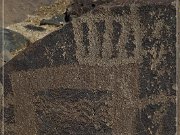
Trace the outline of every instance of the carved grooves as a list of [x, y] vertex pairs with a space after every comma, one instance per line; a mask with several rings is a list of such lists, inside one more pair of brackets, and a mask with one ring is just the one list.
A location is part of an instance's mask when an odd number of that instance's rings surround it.
[[81, 24], [82, 28], [82, 32], [83, 36], [82, 34], [83, 38], [82, 36], [84, 50], [85, 55], [88, 55], [89, 53], [88, 46], [89, 48], [89, 41], [88, 37], [89, 29], [87, 23], [83, 23]]
[[122, 31], [122, 27], [120, 23], [114, 20], [112, 23], [113, 27], [112, 40], [112, 54], [111, 58], [117, 58], [118, 56], [119, 50], [118, 45], [120, 36]]
[[[135, 49], [139, 50], [136, 44], [140, 42], [135, 40], [139, 39], [133, 35], [136, 33], [134, 32], [136, 27], [131, 25], [135, 25], [131, 19], [129, 23], [128, 21], [129, 18], [132, 18], [130, 7], [117, 7], [113, 9], [110, 8], [106, 15], [102, 14], [91, 14], [87, 17], [77, 19], [73, 24], [74, 28], [74, 32], [76, 43], [77, 48], [76, 53], [76, 59], [77, 57], [79, 63], [84, 64], [89, 63], [87, 64], [93, 65], [97, 64], [102, 65], [106, 64], [107, 65], [118, 65], [123, 63], [121, 62], [128, 63], [133, 63], [139, 58], [135, 55], [136, 51]], [[134, 11], [135, 16], [132, 16], [136, 18], [136, 15], [137, 11]], [[111, 12], [113, 13], [113, 16], [110, 16]], [[115, 16], [114, 13], [115, 13], [117, 14]]]
[[134, 43], [135, 39], [134, 35], [134, 31], [132, 30], [130, 30], [128, 37], [127, 44], [126, 42], [125, 48], [127, 52], [127, 57], [129, 58], [130, 57], [134, 57], [135, 55], [134, 56], [134, 51], [136, 47], [136, 45]]
[[[90, 134], [104, 134], [108, 133], [109, 135], [112, 134], [112, 130], [110, 126], [108, 124], [112, 119], [110, 114], [108, 113], [110, 108], [106, 103], [112, 100], [112, 95], [113, 94], [108, 91], [104, 90], [103, 91], [97, 90], [77, 89], [68, 89], [62, 88], [52, 90], [54, 89], [44, 91], [40, 91], [36, 93], [35, 92], [35, 97], [39, 97], [36, 103], [36, 114], [38, 119], [39, 127], [39, 134], [47, 134], [51, 135], [56, 134], [63, 134], [61, 135], [70, 134], [76, 135], [83, 134], [81, 135]], [[45, 104], [43, 106], [43, 108], [41, 104]], [[59, 108], [60, 109], [55, 109], [55, 108]]]
[[98, 48], [99, 52], [98, 55], [101, 59], [103, 57], [102, 54], [103, 48], [102, 44], [103, 46], [104, 37], [104, 33], [106, 28], [105, 25], [105, 20], [100, 20], [102, 21], [98, 22], [95, 23], [97, 31], [98, 40], [97, 41]]

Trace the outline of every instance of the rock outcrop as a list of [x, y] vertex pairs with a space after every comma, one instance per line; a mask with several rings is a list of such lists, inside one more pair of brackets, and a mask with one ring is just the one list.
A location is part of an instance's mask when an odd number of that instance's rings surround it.
[[41, 134], [54, 135], [58, 134], [69, 135], [114, 135], [129, 134], [148, 135], [152, 134], [167, 135], [175, 135], [176, 131], [176, 32], [176, 9], [171, 0], [156, 3], [152, 1], [148, 2], [123, 3], [111, 3], [101, 6], [96, 7], [88, 13], [66, 24], [63, 28], [51, 33], [44, 38], [36, 42], [10, 61], [4, 67], [4, 93], [5, 105], [4, 109], [5, 113], [5, 132], [8, 134], [28, 135], [35, 134]]

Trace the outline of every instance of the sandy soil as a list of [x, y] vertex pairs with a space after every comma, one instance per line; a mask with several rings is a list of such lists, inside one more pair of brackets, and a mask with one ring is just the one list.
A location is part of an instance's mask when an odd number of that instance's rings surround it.
[[[38, 9], [35, 11], [34, 15], [28, 15], [28, 17], [23, 21], [22, 22], [13, 24], [8, 26], [7, 28], [17, 32], [23, 35], [28, 38], [31, 42], [34, 42], [42, 38], [53, 31], [58, 29], [62, 27], [63, 26], [57, 27], [58, 26], [53, 26], [49, 25], [39, 26], [40, 22], [42, 19], [46, 19], [50, 18], [55, 15], [59, 14], [63, 14], [65, 11], [70, 2], [69, 0], [57, 0], [57, 1], [50, 5], [42, 6]], [[25, 28], [29, 25], [42, 28], [43, 30], [38, 31]]]
[[[5, 27], [11, 24], [17, 23], [22, 21], [26, 18], [27, 18], [28, 13], [29, 14], [33, 14], [37, 8], [40, 8], [41, 6], [48, 5], [52, 4], [55, 0], [4, 0], [4, 10], [5, 14], [4, 19], [5, 17], [4, 23], [5, 21]], [[2, 2], [0, 2], [0, 18], [2, 18]], [[2, 27], [2, 19], [0, 19], [0, 23]]]

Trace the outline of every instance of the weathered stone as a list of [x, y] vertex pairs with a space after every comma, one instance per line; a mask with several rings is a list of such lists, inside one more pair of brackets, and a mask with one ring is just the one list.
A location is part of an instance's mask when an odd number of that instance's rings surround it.
[[[176, 131], [176, 127], [175, 122], [176, 118], [175, 114], [176, 110], [176, 92], [173, 87], [176, 83], [175, 77], [176, 73], [176, 50], [175, 46], [176, 40], [176, 9], [170, 1], [165, 3], [155, 4], [151, 3], [147, 4], [143, 2], [132, 4], [127, 3], [123, 5], [113, 4], [109, 4], [101, 6], [81, 17], [74, 20], [66, 25], [61, 29], [54, 32], [30, 46], [24, 51], [4, 66], [5, 70], [5, 83], [4, 87], [5, 91], [5, 106], [10, 104], [17, 110], [14, 112], [16, 121], [12, 124], [7, 126], [6, 131], [17, 133], [21, 135], [28, 134], [41, 134], [94, 135], [109, 135], [132, 134], [145, 135], [143, 134], [175, 135]], [[13, 125], [15, 128], [7, 128]]]
[[74, 17], [78, 17], [92, 10], [96, 7], [100, 5], [106, 4], [115, 1], [113, 0], [87, 0], [89, 1], [85, 0], [72, 0], [72, 1], [68, 8], [67, 13], [69, 16], [73, 18]]
[[37, 31], [45, 31], [45, 28], [33, 25], [27, 25], [23, 27], [27, 28], [28, 30]]
[[150, 134], [174, 135], [176, 132], [176, 119], [175, 121], [176, 113], [176, 108], [174, 103], [169, 101], [170, 102], [165, 103], [153, 104], [146, 105], [146, 107], [141, 110], [140, 109], [137, 113], [137, 122], [136, 129], [137, 129], [139, 133], [140, 131], [139, 135]]
[[53, 18], [48, 19], [44, 19], [40, 21], [40, 25], [53, 25], [58, 26], [62, 25], [66, 23], [65, 16], [63, 13], [62, 15], [58, 15], [51, 17]]
[[[0, 31], [1, 36], [0, 37], [0, 41], [4, 41], [4, 45], [3, 47], [5, 48], [2, 48], [2, 46], [1, 44], [0, 51], [1, 53], [2, 51], [2, 49], [7, 50], [11, 53], [14, 54], [15, 54], [16, 51], [20, 50], [26, 46], [30, 43], [28, 39], [22, 35], [14, 31], [7, 29], [5, 29], [1, 28]], [[4, 36], [4, 39], [2, 39], [3, 35], [2, 37], [2, 32]]]
[[[55, 68], [46, 68], [25, 72], [18, 72], [11, 74], [12, 84], [17, 106], [15, 114], [16, 116], [16, 126], [15, 131], [20, 134], [28, 133], [27, 134], [33, 133], [44, 134], [94, 134], [108, 134], [130, 132], [133, 127], [133, 123], [130, 124], [124, 117], [134, 117], [133, 113], [135, 108], [131, 108], [135, 103], [138, 91], [138, 87], [132, 87], [132, 82], [136, 84], [135, 76], [137, 76], [136, 65], [131, 64], [126, 66], [110, 67], [108, 68], [95, 66], [77, 65], [72, 65], [62, 66]], [[132, 112], [126, 112], [126, 114], [118, 113], [118, 112], [124, 108], [126, 110], [132, 109]], [[122, 127], [119, 129], [113, 129], [113, 127]], [[118, 74], [119, 73], [123, 74], [123, 77]], [[124, 126], [120, 126], [123, 121]], [[117, 109], [117, 113], [113, 112]], [[128, 92], [132, 93], [133, 95], [129, 94]], [[24, 114], [28, 113], [28, 115]]]
[[[20, 34], [14, 31], [7, 29], [0, 28], [0, 41], [3, 41], [1, 42], [0, 53], [0, 67], [10, 60], [16, 55], [18, 54], [16, 53], [22, 50], [27, 47], [30, 43], [30, 42], [27, 38]], [[4, 54], [4, 58], [3, 56]]]

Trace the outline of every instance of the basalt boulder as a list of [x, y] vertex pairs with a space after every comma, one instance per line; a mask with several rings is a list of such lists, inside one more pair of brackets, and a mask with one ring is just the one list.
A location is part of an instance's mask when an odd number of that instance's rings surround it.
[[96, 7], [91, 11], [84, 15], [71, 21], [62, 28], [48, 35], [27, 48], [21, 53], [10, 61], [4, 67], [4, 98], [5, 105], [4, 109], [6, 113], [5, 118], [5, 132], [21, 135], [28, 134], [26, 135], [38, 134], [55, 135], [59, 134], [66, 135], [118, 135], [122, 134], [141, 135], [175, 135], [176, 133], [176, 25], [176, 8], [172, 0], [159, 2], [153, 1], [148, 2], [136, 1], [135, 3], [127, 2], [123, 4], [111, 3], [101, 6]]

